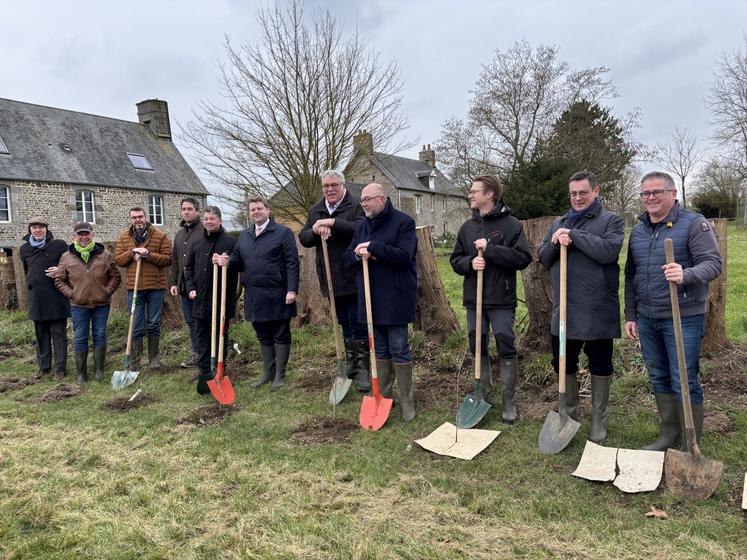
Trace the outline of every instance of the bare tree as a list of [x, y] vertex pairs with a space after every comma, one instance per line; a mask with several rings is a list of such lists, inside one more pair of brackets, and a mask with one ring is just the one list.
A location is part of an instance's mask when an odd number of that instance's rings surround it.
[[352, 137], [359, 130], [366, 129], [377, 139], [377, 143], [396, 151], [404, 146], [390, 145], [408, 125], [400, 110], [402, 82], [394, 62], [382, 63], [357, 34], [343, 38], [339, 23], [327, 9], [316, 12], [307, 24], [300, 0], [283, 9], [279, 4], [259, 9], [257, 13], [262, 35], [256, 44], [246, 44], [236, 47], [226, 38], [226, 60], [220, 65], [223, 103], [204, 101], [183, 130], [199, 164], [209, 177], [225, 187], [225, 192], [218, 196], [240, 207], [247, 196], [275, 197], [280, 203], [272, 205], [274, 213], [287, 221], [304, 222], [307, 209], [319, 199], [321, 185], [318, 175], [325, 169], [338, 167], [352, 152]]
[[640, 180], [642, 173], [639, 167], [634, 164], [630, 164], [623, 169], [619, 179], [608, 183], [602, 184], [600, 196], [602, 200], [607, 208], [623, 217], [627, 225], [631, 225], [634, 219], [634, 215], [641, 209], [639, 192], [640, 190]]
[[474, 177], [484, 174], [499, 174], [500, 168], [492, 162], [487, 140], [483, 138], [481, 129], [471, 130], [469, 124], [462, 119], [454, 117], [442, 125], [441, 135], [436, 147], [442, 161], [444, 169], [455, 184], [463, 188], [466, 194], [470, 187]]
[[657, 144], [657, 160], [680, 179], [680, 190], [682, 203], [683, 207], [687, 207], [686, 188], [686, 179], [691, 173], [700, 160], [701, 154], [697, 147], [697, 140], [693, 133], [687, 128], [682, 128], [676, 127], [668, 143], [662, 144]]
[[723, 52], [717, 62], [718, 68], [714, 75], [714, 81], [706, 101], [711, 111], [715, 128], [714, 139], [721, 145], [729, 148], [729, 164], [743, 176], [747, 178], [747, 33], [743, 37], [745, 49], [729, 53]]

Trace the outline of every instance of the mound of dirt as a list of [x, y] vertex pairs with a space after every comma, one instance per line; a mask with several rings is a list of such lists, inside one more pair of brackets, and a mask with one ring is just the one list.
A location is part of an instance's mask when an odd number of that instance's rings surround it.
[[77, 385], [63, 384], [59, 384], [47, 390], [44, 394], [34, 399], [34, 402], [47, 403], [56, 402], [68, 398], [80, 395], [84, 392], [84, 387]]
[[297, 442], [306, 445], [312, 445], [343, 442], [348, 440], [351, 433], [358, 430], [359, 425], [349, 420], [341, 419], [334, 419], [327, 417], [320, 417], [308, 421], [298, 426], [295, 431], [291, 434], [291, 438]]
[[[317, 367], [303, 367], [303, 376], [298, 378], [294, 383], [294, 385], [309, 393], [321, 393], [328, 392], [332, 387], [333, 380], [332, 377], [333, 370], [327, 370]], [[299, 372], [300, 368], [296, 368], [295, 372]], [[335, 367], [334, 363], [329, 367]]]
[[4, 393], [7, 392], [21, 389], [27, 386], [35, 384], [43, 380], [41, 377], [33, 377], [29, 378], [12, 378], [8, 379], [0, 380], [0, 393]]
[[704, 415], [704, 431], [708, 433], [713, 433], [722, 436], [730, 436], [736, 432], [736, 427], [732, 419], [725, 413], [721, 411], [713, 411]]
[[186, 425], [205, 426], [215, 424], [230, 416], [239, 409], [235, 406], [221, 406], [217, 403], [200, 407], [190, 412], [177, 420], [178, 424]]
[[747, 405], [747, 372], [745, 372], [745, 364], [747, 360], [747, 348], [735, 345], [730, 348], [724, 350], [710, 359], [702, 361], [707, 363], [711, 372], [703, 381], [703, 390], [708, 401], [721, 404], [729, 404], [743, 406]]
[[153, 402], [158, 402], [158, 399], [141, 392], [136, 394], [134, 399], [130, 396], [125, 395], [114, 399], [102, 405], [104, 409], [122, 412], [141, 407]]

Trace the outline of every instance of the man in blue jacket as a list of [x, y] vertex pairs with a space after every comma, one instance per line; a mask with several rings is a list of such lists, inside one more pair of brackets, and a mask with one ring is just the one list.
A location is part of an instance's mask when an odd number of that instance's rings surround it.
[[363, 188], [360, 201], [366, 217], [359, 225], [344, 258], [346, 266], [357, 267], [359, 321], [366, 322], [365, 296], [361, 260], [367, 258], [369, 267], [376, 361], [381, 391], [384, 397], [391, 399], [395, 377], [399, 388], [401, 410], [403, 419], [409, 423], [415, 416], [412, 381], [412, 360], [408, 337], [408, 324], [416, 320], [417, 282], [416, 261], [417, 241], [414, 219], [394, 208], [383, 185], [372, 183]]
[[[703, 426], [703, 391], [698, 377], [701, 342], [704, 335], [709, 282], [721, 274], [722, 262], [715, 235], [709, 222], [701, 215], [682, 208], [676, 200], [677, 192], [672, 176], [655, 170], [642, 178], [640, 194], [645, 211], [631, 233], [625, 270], [625, 332], [631, 340], [639, 340], [661, 418], [660, 438], [643, 449], [664, 450], [678, 445], [684, 426], [676, 348], [668, 282], [677, 284], [689, 388], [697, 439], [701, 438]], [[672, 238], [676, 263], [666, 264], [663, 241]]]
[[559, 372], [559, 290], [560, 246], [567, 246], [568, 266], [567, 300], [568, 318], [566, 328], [566, 411], [571, 418], [577, 419], [578, 389], [578, 359], [582, 348], [588, 359], [591, 378], [592, 406], [592, 419], [589, 440], [600, 444], [607, 434], [606, 423], [607, 419], [609, 394], [613, 371], [613, 338], [620, 338], [619, 274], [618, 257], [624, 241], [624, 222], [620, 216], [603, 208], [599, 199], [600, 187], [597, 178], [589, 171], [580, 171], [569, 178], [570, 210], [555, 220], [538, 250], [539, 261], [550, 270], [553, 289], [553, 311], [551, 327], [554, 369]]

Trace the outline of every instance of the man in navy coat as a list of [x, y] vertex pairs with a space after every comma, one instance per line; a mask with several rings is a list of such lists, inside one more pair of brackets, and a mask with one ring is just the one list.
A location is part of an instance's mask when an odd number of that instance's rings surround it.
[[361, 259], [367, 259], [369, 267], [376, 360], [381, 392], [384, 397], [391, 398], [395, 377], [398, 383], [403, 420], [410, 422], [415, 416], [412, 382], [412, 360], [408, 337], [408, 324], [414, 321], [416, 313], [417, 289], [416, 255], [417, 243], [414, 219], [394, 208], [384, 187], [377, 183], [371, 183], [363, 189], [360, 200], [366, 217], [358, 226], [352, 241], [344, 256], [346, 266], [357, 267], [359, 321], [366, 321], [364, 286]]

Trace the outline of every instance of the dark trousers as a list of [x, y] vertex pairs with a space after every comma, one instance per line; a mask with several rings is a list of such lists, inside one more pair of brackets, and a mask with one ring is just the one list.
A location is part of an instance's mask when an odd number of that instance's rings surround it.
[[54, 350], [55, 364], [55, 373], [64, 373], [66, 369], [67, 353], [67, 333], [66, 331], [67, 319], [63, 319], [47, 321], [34, 321], [35, 332], [37, 347], [37, 358], [38, 368], [40, 372], [48, 373], [51, 369], [52, 357], [52, 350]]
[[[197, 351], [198, 358], [197, 365], [199, 373], [206, 374], [211, 372], [211, 336], [212, 324], [211, 319], [203, 319], [193, 318], [195, 330], [195, 340], [197, 347]], [[229, 348], [228, 325], [226, 325], [224, 337], [224, 365], [226, 362]], [[220, 327], [218, 325], [215, 342], [216, 346], [216, 359], [219, 355]]]
[[358, 340], [367, 340], [367, 324], [358, 322], [358, 307], [357, 294], [351, 294], [334, 298], [338, 322], [342, 328], [344, 338]]
[[[481, 331], [482, 335], [482, 355], [488, 355], [488, 329], [492, 328], [500, 358], [508, 359], [516, 356], [514, 324], [515, 318], [515, 309], [487, 308], [483, 306]], [[467, 308], [467, 321], [470, 350], [473, 355], [475, 351], [476, 321], [476, 308]]]
[[185, 321], [188, 325], [191, 343], [191, 348], [193, 353], [198, 353], [198, 349], [196, 339], [195, 320], [192, 316], [193, 300], [186, 295], [180, 295], [183, 313]]
[[[578, 360], [581, 350], [583, 349], [588, 358], [590, 374], [597, 376], [611, 376], [613, 372], [612, 356], [613, 354], [613, 343], [612, 339], [602, 339], [586, 341], [573, 339], [566, 339], [566, 375], [575, 375], [578, 371]], [[553, 357], [552, 364], [556, 373], [558, 373], [559, 365], [559, 337], [552, 335], [552, 345]]]
[[290, 319], [268, 321], [254, 322], [252, 324], [258, 339], [262, 346], [287, 345], [291, 345], [291, 338]]

